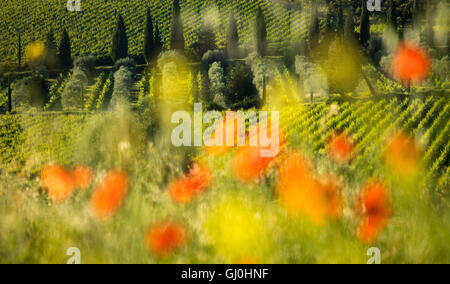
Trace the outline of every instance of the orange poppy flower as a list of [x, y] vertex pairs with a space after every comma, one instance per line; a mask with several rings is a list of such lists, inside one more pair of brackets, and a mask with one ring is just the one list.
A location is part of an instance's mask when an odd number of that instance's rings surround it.
[[[211, 140], [215, 140], [216, 138], [217, 133], [222, 133], [222, 146], [212, 146], [206, 147], [207, 152], [211, 155], [216, 156], [224, 154], [230, 151], [235, 147], [233, 146], [237, 146], [237, 139], [238, 133], [237, 128], [236, 115], [234, 114], [228, 114], [227, 117], [223, 118], [223, 121], [216, 128], [211, 136]], [[234, 145], [232, 146], [227, 146], [226, 134], [229, 128], [234, 128]]]
[[420, 164], [421, 154], [419, 149], [413, 138], [407, 134], [402, 132], [398, 132], [391, 136], [387, 144], [385, 152], [385, 160], [388, 166], [393, 172], [402, 176], [410, 176], [417, 172], [419, 164]]
[[329, 154], [332, 160], [340, 164], [347, 164], [353, 159], [354, 143], [353, 139], [349, 136], [343, 133], [336, 133], [329, 139], [328, 144], [328, 148]]
[[389, 190], [387, 188], [384, 183], [378, 180], [374, 180], [365, 184], [362, 189], [357, 205], [357, 211], [361, 216], [361, 221], [358, 230], [358, 238], [364, 242], [369, 244], [374, 242], [387, 224], [391, 215], [391, 203]]
[[325, 198], [325, 202], [327, 206], [327, 215], [332, 218], [338, 218], [342, 216], [344, 201], [342, 195], [342, 185], [340, 181], [335, 177], [330, 175], [328, 176], [322, 177], [319, 181]]
[[169, 256], [177, 249], [183, 246], [187, 243], [187, 235], [185, 229], [174, 223], [166, 222], [168, 223], [164, 223], [151, 226], [147, 232], [146, 237], [146, 242], [149, 250], [154, 254], [159, 257], [165, 257]]
[[74, 168], [71, 173], [72, 176], [74, 181], [75, 187], [80, 189], [83, 190], [87, 188], [91, 185], [93, 176], [92, 170], [89, 167], [85, 166], [79, 166], [75, 168]]
[[[263, 176], [266, 171], [274, 160], [279, 156], [280, 150], [284, 143], [283, 133], [280, 128], [274, 129], [269, 121], [266, 125], [260, 123], [252, 127], [257, 127], [257, 131], [251, 131], [246, 137], [246, 146], [238, 149], [233, 159], [233, 170], [235, 175], [241, 182], [248, 183], [254, 181]], [[250, 142], [252, 133], [257, 133], [258, 137], [261, 137], [261, 133], [267, 133], [268, 138], [272, 135], [278, 135], [278, 145], [261, 146], [259, 142], [256, 146], [250, 144]]]
[[112, 216], [122, 205], [128, 191], [128, 178], [126, 174], [120, 171], [110, 171], [106, 176], [101, 183], [96, 189], [93, 194], [91, 202], [92, 207], [97, 216], [104, 218]]
[[212, 178], [212, 174], [209, 168], [203, 165], [194, 164], [190, 170], [189, 174], [181, 177], [169, 185], [169, 193], [173, 201], [180, 204], [184, 204], [191, 201], [209, 187]]
[[41, 173], [41, 179], [44, 190], [46, 190], [53, 201], [60, 202], [67, 200], [72, 194], [74, 189], [74, 182], [71, 174], [64, 169], [63, 167], [55, 165], [49, 165], [44, 168]]
[[304, 215], [308, 217], [317, 224], [321, 224], [324, 222], [327, 215], [328, 207], [320, 183], [314, 178], [308, 162], [302, 154], [294, 153], [287, 157], [280, 167], [280, 175], [277, 190], [278, 195], [283, 206], [291, 215]]
[[420, 47], [414, 43], [404, 42], [398, 48], [394, 56], [392, 64], [392, 72], [394, 77], [398, 80], [407, 85], [411, 85], [411, 83], [419, 83], [425, 79], [426, 79], [430, 71], [430, 60], [428, 56], [424, 50]]

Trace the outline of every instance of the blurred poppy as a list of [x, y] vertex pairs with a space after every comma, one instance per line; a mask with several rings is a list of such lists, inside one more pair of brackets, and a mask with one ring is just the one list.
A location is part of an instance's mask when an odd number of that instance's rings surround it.
[[89, 167], [85, 166], [78, 166], [72, 170], [71, 174], [73, 178], [75, 187], [83, 190], [87, 188], [91, 185], [93, 176], [92, 170]]
[[430, 60], [428, 56], [424, 50], [416, 44], [408, 42], [402, 42], [398, 48], [394, 56], [392, 64], [392, 71], [393, 75], [396, 79], [409, 86], [413, 83], [419, 83], [428, 77], [430, 69]]
[[369, 244], [374, 242], [387, 224], [391, 215], [391, 203], [389, 190], [387, 188], [384, 183], [378, 180], [373, 180], [368, 182], [363, 186], [357, 204], [357, 212], [361, 215], [361, 219], [358, 230], [358, 238], [364, 242]]
[[321, 177], [319, 181], [325, 198], [325, 202], [327, 206], [327, 215], [333, 218], [337, 218], [341, 216], [343, 211], [344, 201], [342, 195], [342, 184], [339, 179], [331, 175]]
[[[279, 127], [277, 128], [272, 127], [272, 125], [269, 120], [267, 123], [259, 123], [252, 127], [257, 127], [257, 131], [250, 131], [246, 136], [246, 146], [239, 148], [238, 150], [233, 158], [233, 170], [236, 177], [242, 182], [246, 183], [254, 181], [263, 176], [273, 161], [279, 156], [280, 150], [284, 143], [284, 139], [283, 134]], [[276, 134], [278, 139], [271, 140], [271, 143], [277, 143], [277, 145], [262, 146], [260, 142], [256, 146], [251, 144], [252, 136], [255, 142], [259, 136], [260, 139], [262, 134], [267, 134], [267, 138], [269, 138]], [[254, 139], [256, 135], [259, 135]]]
[[277, 190], [280, 200], [285, 209], [291, 214], [296, 215], [305, 215], [318, 225], [324, 222], [327, 215], [328, 208], [323, 190], [322, 191], [321, 185], [313, 176], [308, 162], [302, 154], [294, 153], [289, 155], [280, 167], [280, 175]]
[[[222, 133], [222, 146], [217, 146], [217, 145], [206, 147], [207, 153], [214, 156], [218, 156], [226, 153], [227, 152], [232, 150], [237, 144], [237, 139], [238, 135], [236, 118], [236, 114], [230, 113], [223, 119], [222, 123], [219, 123], [211, 136], [211, 140], [215, 140], [218, 133]], [[234, 128], [234, 146], [227, 146], [226, 133], [230, 128]]]
[[103, 218], [112, 216], [120, 207], [123, 203], [127, 193], [128, 189], [128, 178], [126, 174], [120, 171], [110, 171], [106, 176], [101, 183], [96, 189], [93, 194], [91, 202], [92, 207], [97, 216]]
[[353, 139], [345, 133], [336, 133], [328, 140], [328, 148], [329, 154], [332, 160], [340, 164], [347, 164], [353, 159], [354, 143]]
[[183, 246], [187, 243], [187, 235], [185, 229], [174, 223], [166, 222], [168, 223], [164, 223], [151, 226], [147, 232], [146, 237], [146, 242], [149, 250], [154, 254], [159, 257], [165, 257], [169, 256], [177, 249]]
[[171, 197], [174, 202], [182, 204], [187, 203], [191, 201], [209, 187], [212, 178], [210, 169], [204, 165], [193, 164], [188, 174], [181, 177], [173, 182], [169, 186], [169, 193]]
[[403, 132], [398, 132], [391, 136], [387, 144], [385, 152], [385, 159], [387, 164], [391, 171], [404, 177], [406, 176], [410, 176], [417, 172], [421, 157], [420, 149], [418, 147], [414, 139], [407, 134]]
[[46, 190], [53, 201], [61, 202], [66, 200], [70, 197], [73, 192], [74, 188], [74, 182], [71, 174], [64, 169], [63, 167], [55, 165], [49, 165], [44, 168], [41, 173], [41, 179], [44, 190]]

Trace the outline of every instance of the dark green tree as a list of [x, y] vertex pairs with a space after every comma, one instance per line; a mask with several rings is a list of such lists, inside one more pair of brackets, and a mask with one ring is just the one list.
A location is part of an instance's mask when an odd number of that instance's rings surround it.
[[314, 50], [318, 45], [319, 44], [320, 32], [320, 21], [319, 21], [317, 5], [314, 1], [311, 5], [311, 20], [309, 36], [309, 47], [310, 51]]
[[393, 0], [389, 0], [388, 4], [387, 17], [387, 24], [392, 26], [396, 31], [397, 29], [397, 21], [396, 8], [395, 1]]
[[185, 46], [185, 42], [183, 28], [183, 22], [181, 16], [181, 9], [180, 5], [179, 0], [174, 0], [173, 5], [172, 31], [170, 44], [170, 48], [173, 49], [177, 50], [181, 52], [184, 52]]
[[158, 55], [162, 52], [163, 48], [162, 38], [161, 35], [158, 24], [159, 23], [155, 22], [154, 40], [155, 46], [155, 54]]
[[227, 76], [226, 83], [228, 95], [227, 98], [227, 103], [231, 104], [233, 109], [245, 108], [249, 108], [254, 107], [259, 105], [260, 103], [258, 92], [253, 82], [254, 77], [250, 67], [245, 64], [241, 63], [237, 63], [229, 72]]
[[52, 68], [56, 66], [57, 59], [56, 56], [57, 50], [57, 46], [55, 42], [55, 38], [54, 36], [53, 29], [51, 28], [48, 33], [46, 39], [45, 45], [46, 47], [45, 64], [47, 67]]
[[239, 40], [237, 27], [237, 23], [235, 18], [234, 15], [230, 15], [229, 24], [227, 33], [226, 44], [226, 55], [230, 58], [237, 58], [238, 56], [238, 50]]
[[69, 36], [67, 31], [64, 27], [62, 34], [59, 47], [59, 61], [62, 67], [65, 68], [70, 68], [72, 64], [71, 53], [71, 45]]
[[263, 13], [261, 8], [258, 8], [256, 15], [255, 26], [255, 51], [261, 56], [262, 56], [266, 55], [267, 47], [267, 31], [266, 24], [265, 22]]
[[119, 14], [116, 27], [115, 30], [113, 34], [112, 43], [111, 56], [114, 62], [120, 59], [128, 57], [128, 41], [125, 24], [121, 14]]
[[370, 17], [369, 12], [367, 9], [367, 0], [361, 0], [361, 7], [362, 11], [360, 21], [360, 35], [359, 40], [360, 38], [360, 43], [364, 46], [366, 45], [370, 38]]
[[19, 70], [21, 67], [22, 54], [21, 37], [21, 33], [19, 29], [18, 31], [18, 44], [17, 48], [18, 48], [17, 52], [18, 66]]
[[355, 27], [353, 13], [350, 11], [348, 11], [348, 12], [345, 19], [344, 30], [344, 37], [351, 40], [357, 40], [357, 38], [355, 32]]
[[337, 31], [339, 35], [343, 35], [344, 33], [345, 22], [344, 15], [344, 9], [343, 5], [342, 0], [339, 0], [338, 6], [337, 19]]
[[146, 23], [144, 33], [144, 42], [143, 51], [144, 57], [147, 63], [151, 62], [155, 57], [157, 54], [156, 46], [157, 46], [155, 39], [154, 32], [154, 27], [152, 18], [150, 8], [147, 9], [146, 19]]
[[215, 50], [218, 48], [216, 42], [216, 36], [211, 26], [208, 26], [205, 22], [200, 28], [198, 34], [198, 41], [191, 46], [193, 48], [197, 55], [200, 60], [204, 54], [208, 51], [211, 50]]

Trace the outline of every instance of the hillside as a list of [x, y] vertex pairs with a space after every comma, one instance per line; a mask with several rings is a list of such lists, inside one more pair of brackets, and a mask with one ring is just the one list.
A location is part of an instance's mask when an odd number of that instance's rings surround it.
[[[122, 14], [126, 22], [130, 53], [136, 55], [141, 53], [143, 44], [145, 16], [147, 7], [151, 8], [152, 14], [161, 31], [163, 41], [167, 45], [171, 30], [171, 20], [172, 0], [166, 0], [157, 1], [151, 0], [110, 1], [98, 0], [82, 1], [82, 12], [67, 12], [66, 7], [67, 0], [46, 0], [40, 1], [18, 0], [3, 0], [0, 12], [0, 30], [5, 31], [0, 40], [0, 61], [11, 60], [15, 59], [17, 52], [18, 32], [21, 32], [23, 46], [36, 39], [44, 40], [51, 26], [58, 40], [63, 28], [67, 29], [72, 42], [73, 56], [89, 54], [100, 56], [109, 54], [111, 46], [111, 39], [116, 20], [116, 11]], [[217, 33], [217, 41], [219, 45], [223, 45], [229, 16], [232, 11], [238, 21], [238, 30], [242, 46], [250, 45], [252, 41], [251, 33], [255, 12], [258, 7], [262, 8], [266, 19], [269, 42], [273, 44], [288, 42], [293, 38], [298, 39], [306, 32], [303, 15], [297, 10], [290, 11], [282, 4], [275, 2], [263, 0], [239, 1], [213, 0], [181, 0], [182, 15], [184, 23], [184, 33], [187, 47], [197, 41], [196, 32], [204, 18], [211, 20]]]

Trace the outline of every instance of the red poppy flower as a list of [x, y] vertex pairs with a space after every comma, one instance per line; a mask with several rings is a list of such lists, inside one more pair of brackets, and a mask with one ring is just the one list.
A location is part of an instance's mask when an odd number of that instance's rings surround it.
[[322, 224], [326, 218], [328, 209], [321, 185], [314, 177], [310, 166], [306, 158], [299, 153], [292, 153], [284, 160], [280, 167], [280, 171], [279, 182], [277, 188], [277, 193], [284, 208], [291, 214], [296, 216], [301, 215], [308, 217], [317, 224]]
[[125, 198], [128, 191], [128, 178], [126, 174], [120, 171], [110, 171], [106, 176], [101, 183], [96, 189], [93, 194], [91, 202], [92, 207], [97, 216], [103, 218], [109, 217], [113, 215], [120, 208], [123, 203]]
[[154, 254], [159, 257], [165, 257], [169, 256], [177, 249], [183, 246], [187, 243], [187, 236], [185, 229], [178, 225], [173, 223], [162, 223], [150, 227], [146, 235], [146, 242], [149, 250]]
[[176, 180], [169, 185], [169, 193], [173, 201], [177, 203], [183, 204], [187, 203], [191, 201], [209, 187], [212, 178], [212, 174], [208, 167], [202, 165], [194, 164], [187, 175], [185, 175]]
[[[237, 178], [242, 182], [246, 183], [254, 181], [263, 176], [266, 171], [274, 160], [280, 155], [280, 149], [284, 143], [284, 138], [283, 133], [278, 126], [278, 128], [273, 128], [270, 121], [265, 124], [260, 123], [252, 127], [257, 127], [257, 131], [250, 130], [246, 137], [246, 146], [238, 149], [233, 159], [233, 170]], [[261, 140], [254, 139], [256, 135], [260, 138], [262, 133], [267, 134], [266, 138], [270, 138], [273, 135], [278, 135], [278, 145], [263, 146], [260, 144]], [[252, 140], [259, 142], [256, 146], [251, 143]]]
[[89, 167], [85, 166], [79, 166], [75, 168], [74, 168], [71, 173], [72, 176], [74, 181], [75, 187], [80, 189], [83, 190], [87, 188], [91, 185], [93, 176], [92, 170]]
[[328, 143], [328, 148], [329, 154], [332, 160], [340, 164], [347, 164], [353, 159], [354, 143], [353, 139], [349, 136], [343, 133], [335, 133], [330, 139]]
[[393, 75], [396, 79], [409, 86], [413, 83], [419, 83], [428, 77], [430, 69], [430, 60], [428, 56], [422, 48], [417, 45], [413, 43], [403, 42], [398, 48], [394, 56], [392, 64], [392, 71]]
[[71, 174], [62, 167], [55, 165], [49, 165], [44, 168], [41, 173], [41, 179], [44, 190], [46, 190], [53, 201], [60, 202], [67, 200], [72, 194], [75, 186], [73, 179]]
[[391, 203], [389, 190], [387, 188], [384, 183], [378, 180], [374, 180], [365, 184], [362, 189], [357, 205], [357, 211], [361, 216], [361, 221], [358, 230], [358, 237], [364, 242], [369, 244], [374, 242], [386, 226], [391, 216]]
[[327, 209], [327, 215], [332, 218], [339, 218], [342, 214], [343, 210], [344, 202], [342, 195], [342, 184], [339, 179], [331, 175], [321, 177], [319, 181], [323, 192]]

